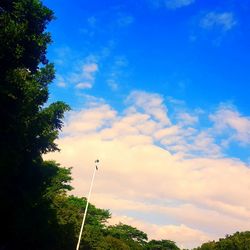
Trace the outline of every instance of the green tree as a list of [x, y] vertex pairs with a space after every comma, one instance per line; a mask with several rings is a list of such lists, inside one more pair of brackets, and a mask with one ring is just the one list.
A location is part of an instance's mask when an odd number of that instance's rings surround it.
[[168, 240], [151, 240], [147, 245], [146, 249], [151, 250], [178, 250], [180, 249], [176, 246], [175, 242]]
[[[61, 193], [61, 194], [53, 196], [53, 208], [56, 214], [60, 232], [58, 232], [57, 238], [60, 239], [61, 249], [73, 249], [76, 245], [86, 205], [86, 198], [80, 198], [73, 196], [68, 196]], [[105, 224], [110, 217], [110, 211], [98, 208], [93, 205], [89, 203], [88, 212], [86, 218], [85, 225], [83, 231], [82, 240], [80, 245], [81, 249], [96, 249], [103, 237], [105, 228]]]
[[250, 231], [245, 231], [247, 232], [236, 232], [235, 234], [231, 235], [226, 235], [226, 237], [224, 238], [219, 239], [219, 241], [214, 242], [216, 241], [208, 242], [203, 244], [199, 247], [194, 250], [250, 250]]
[[214, 241], [210, 241], [210, 242], [203, 243], [201, 247], [195, 248], [197, 250], [214, 250], [215, 248], [215, 242]]
[[121, 240], [125, 242], [131, 249], [142, 249], [145, 245], [148, 238], [147, 239], [147, 234], [141, 231], [134, 227], [124, 224], [120, 223], [118, 224], [113, 226], [109, 226], [107, 229], [108, 235]]
[[113, 237], [109, 235], [107, 236], [102, 238], [102, 240], [98, 246], [97, 245], [97, 250], [115, 250], [119, 249], [120, 250], [129, 250], [131, 249], [124, 241]]
[[71, 173], [71, 168], [65, 168], [60, 166], [60, 164], [59, 164], [54, 161], [44, 161], [43, 164], [43, 170], [44, 188], [43, 198], [47, 199], [53, 202], [56, 198], [58, 196], [66, 196], [67, 192], [73, 190], [73, 187], [69, 184], [72, 180]]
[[46, 7], [38, 0], [1, 0], [0, 5], [0, 94], [0, 115], [1, 119], [0, 128], [0, 193], [1, 205], [0, 212], [2, 216], [1, 224], [4, 229], [0, 237], [0, 248], [9, 249], [52, 249], [53, 244], [56, 244], [53, 233], [55, 229], [56, 222], [54, 210], [49, 206], [48, 199], [43, 196], [49, 184], [46, 166], [42, 158], [42, 154], [52, 151], [58, 150], [55, 140], [62, 125], [63, 114], [70, 108], [62, 102], [57, 102], [45, 107], [44, 106], [48, 99], [48, 86], [54, 77], [54, 70], [53, 65], [48, 63], [46, 56], [46, 49], [51, 40], [50, 35], [45, 32], [46, 26], [53, 18], [53, 12]]

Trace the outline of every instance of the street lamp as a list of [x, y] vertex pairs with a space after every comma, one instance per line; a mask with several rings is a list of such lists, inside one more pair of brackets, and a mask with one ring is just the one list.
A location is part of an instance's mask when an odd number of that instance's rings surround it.
[[98, 170], [98, 165], [99, 161], [98, 158], [95, 162], [95, 166], [92, 178], [89, 192], [86, 205], [83, 218], [81, 227], [80, 231], [77, 245], [76, 250], [79, 250], [80, 244], [83, 228], [85, 221], [88, 207], [91, 194], [93, 184], [95, 176], [96, 171]]

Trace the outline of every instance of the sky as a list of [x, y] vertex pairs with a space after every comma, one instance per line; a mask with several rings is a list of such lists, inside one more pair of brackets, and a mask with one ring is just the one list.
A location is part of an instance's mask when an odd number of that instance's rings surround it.
[[49, 103], [59, 100], [64, 101], [70, 105], [72, 110], [65, 115], [65, 125], [57, 142], [62, 151], [47, 155], [46, 159], [55, 159], [64, 166], [72, 167], [74, 194], [80, 196], [87, 196], [95, 161], [98, 157], [100, 164], [94, 184], [91, 202], [101, 208], [110, 209], [112, 216], [110, 223], [122, 222], [136, 227], [146, 232], [150, 239], [169, 239], [175, 241], [180, 248], [193, 248], [208, 240], [216, 240], [229, 234], [250, 229], [250, 141], [250, 102], [249, 97], [250, 85], [250, 59], [249, 47], [250, 41], [249, 0], [206, 1], [196, 0], [109, 0], [101, 1], [93, 0], [55, 1], [43, 0], [44, 4], [55, 12], [56, 19], [47, 27], [54, 41], [48, 49], [48, 59], [55, 64], [56, 76], [50, 87], [50, 96]]

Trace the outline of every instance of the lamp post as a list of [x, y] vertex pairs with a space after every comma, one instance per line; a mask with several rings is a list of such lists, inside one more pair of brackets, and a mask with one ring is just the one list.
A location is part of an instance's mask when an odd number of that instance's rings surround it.
[[80, 244], [83, 228], [85, 221], [87, 213], [87, 211], [88, 207], [91, 194], [93, 184], [95, 176], [96, 171], [98, 170], [98, 165], [99, 161], [98, 158], [95, 162], [95, 166], [91, 182], [90, 189], [89, 191], [86, 205], [83, 218], [80, 231], [77, 245], [76, 250], [79, 250]]

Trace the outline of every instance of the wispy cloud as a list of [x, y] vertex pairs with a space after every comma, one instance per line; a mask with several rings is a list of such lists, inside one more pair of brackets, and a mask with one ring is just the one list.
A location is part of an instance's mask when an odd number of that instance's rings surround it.
[[130, 15], [127, 15], [123, 14], [119, 17], [117, 22], [119, 26], [124, 27], [131, 25], [134, 21], [134, 17]]
[[[198, 17], [195, 22], [196, 24], [190, 34], [189, 39], [192, 42], [196, 42], [204, 38], [203, 42], [206, 41], [210, 42], [216, 47], [221, 45], [222, 41], [225, 39], [226, 35], [230, 33], [236, 27], [238, 22], [233, 12], [229, 12], [209, 11], [211, 12], [200, 13]], [[197, 28], [198, 25], [198, 30]]]
[[59, 74], [56, 75], [56, 81], [57, 79], [56, 83], [58, 87], [63, 88], [67, 87], [67, 85], [63, 76]]
[[218, 28], [222, 30], [223, 31], [228, 31], [232, 29], [237, 23], [233, 13], [231, 12], [220, 12], [222, 13], [216, 12], [209, 12], [202, 18], [200, 22], [200, 26], [205, 29], [211, 29]]
[[196, 1], [194, 0], [150, 0], [152, 5], [156, 7], [165, 7], [171, 9], [176, 9], [189, 6], [190, 5], [194, 3]]
[[140, 91], [134, 91], [128, 96], [127, 101], [127, 103], [133, 103], [133, 105], [129, 111], [132, 112], [140, 112], [140, 110], [142, 110], [149, 115], [154, 119], [159, 122], [163, 125], [167, 125], [170, 124], [170, 120], [167, 116], [167, 109], [165, 105], [164, 106], [164, 101], [162, 97], [158, 94], [151, 94], [146, 92]]
[[98, 71], [98, 67], [97, 63], [93, 62], [88, 62], [84, 64], [82, 68], [83, 72], [83, 77], [89, 80], [93, 80], [94, 78], [95, 73]]
[[127, 67], [128, 65], [128, 61], [126, 57], [124, 56], [116, 56], [110, 65], [108, 76], [106, 81], [107, 81], [108, 86], [114, 91], [118, 90], [120, 86], [120, 82], [123, 78], [128, 72], [127, 70], [125, 74], [124, 71]]
[[89, 82], [85, 82], [81, 83], [78, 83], [75, 87], [78, 89], [88, 89], [92, 88], [92, 84]]
[[87, 19], [87, 23], [92, 27], [95, 27], [97, 22], [97, 18], [93, 16], [92, 16]]
[[119, 85], [116, 80], [112, 79], [108, 79], [107, 82], [108, 86], [114, 91], [116, 91], [119, 87]]
[[181, 112], [177, 114], [177, 118], [182, 125], [192, 125], [197, 123], [199, 119], [198, 115], [194, 114], [190, 114], [186, 112]]
[[88, 89], [92, 88], [92, 87], [95, 82], [95, 78], [96, 74], [99, 70], [96, 58], [92, 56], [87, 56], [84, 60], [80, 60], [76, 63], [75, 64], [74, 68], [70, 70], [67, 74], [61, 75], [63, 74], [58, 74], [56, 78], [58, 87], [62, 87], [64, 88], [69, 86], [69, 85], [73, 86], [77, 89]]
[[238, 112], [236, 108], [230, 105], [221, 105], [218, 109], [214, 114], [210, 115], [210, 119], [214, 122], [214, 132], [218, 134], [228, 135], [227, 136], [225, 140], [224, 138], [224, 145], [228, 145], [230, 142], [235, 141], [245, 145], [250, 144], [250, 117], [244, 117]]
[[87, 60], [87, 62], [83, 63], [83, 65], [78, 69], [74, 72], [70, 73], [67, 78], [69, 83], [74, 84], [76, 88], [81, 89], [87, 88], [88, 89], [92, 88], [93, 85], [95, 81], [95, 76], [98, 70], [98, 64], [95, 62]]
[[185, 7], [190, 5], [194, 3], [196, 1], [194, 0], [166, 0], [165, 3], [168, 8], [175, 9]]
[[71, 56], [72, 58], [72, 49], [71, 51], [70, 47], [66, 46], [60, 46], [62, 47], [55, 48], [54, 52], [55, 54], [54, 62], [58, 65], [63, 66], [65, 63], [66, 62], [72, 59]]

